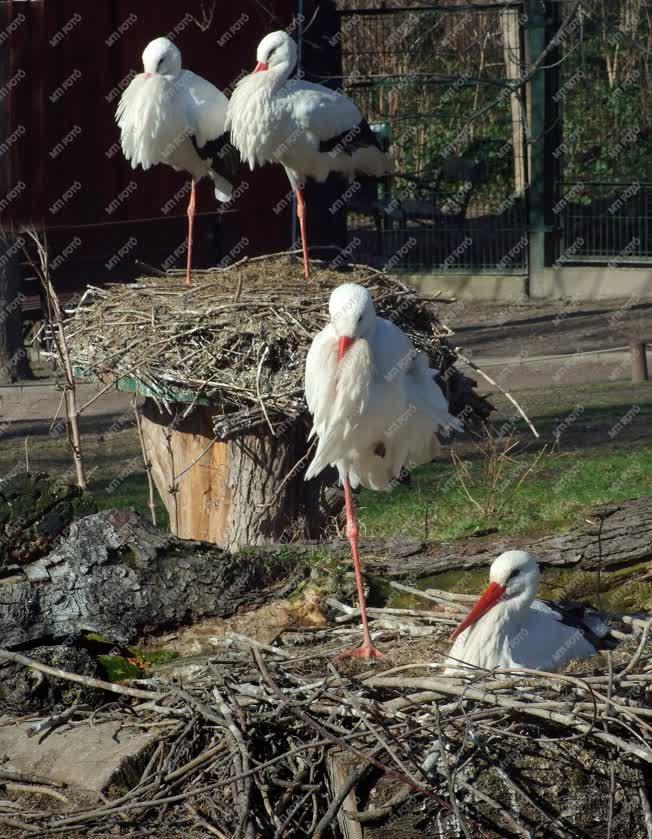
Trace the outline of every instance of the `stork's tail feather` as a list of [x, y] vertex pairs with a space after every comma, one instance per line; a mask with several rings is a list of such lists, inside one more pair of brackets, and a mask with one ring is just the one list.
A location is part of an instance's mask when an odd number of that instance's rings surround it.
[[211, 169], [209, 170], [209, 174], [214, 184], [214, 193], [217, 200], [225, 203], [231, 200], [233, 192], [233, 185], [223, 177]]
[[231, 142], [229, 132], [225, 132], [218, 140], [220, 144], [213, 155], [210, 174], [215, 184], [215, 193], [218, 200], [227, 201], [231, 199], [234, 185], [239, 180], [240, 154]]
[[309, 481], [321, 473], [329, 464], [324, 458], [322, 453], [318, 449], [317, 453], [309, 465], [304, 477], [304, 481]]
[[356, 173], [363, 175], [380, 178], [392, 174], [394, 170], [393, 163], [390, 157], [384, 152], [373, 146], [368, 146], [357, 149], [352, 156], [353, 162]]

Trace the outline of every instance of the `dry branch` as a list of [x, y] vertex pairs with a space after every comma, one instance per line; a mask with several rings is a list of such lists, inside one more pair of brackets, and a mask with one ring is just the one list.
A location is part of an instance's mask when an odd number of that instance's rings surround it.
[[72, 368], [71, 355], [65, 328], [65, 323], [58, 298], [50, 277], [47, 239], [42, 240], [34, 228], [24, 228], [22, 232], [31, 240], [37, 251], [38, 265], [34, 260], [28, 248], [24, 247], [24, 253], [38, 277], [46, 297], [50, 332], [56, 351], [57, 360], [64, 374], [64, 395], [66, 411], [68, 437], [73, 457], [78, 486], [82, 489], [86, 489], [87, 483], [84, 471], [78, 421], [78, 417], [81, 412], [77, 407], [76, 392], [76, 383]]

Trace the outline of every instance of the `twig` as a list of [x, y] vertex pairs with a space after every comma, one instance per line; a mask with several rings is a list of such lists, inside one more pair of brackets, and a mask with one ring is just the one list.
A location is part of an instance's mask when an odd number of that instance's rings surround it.
[[647, 794], [644, 774], [639, 770], [639, 781], [638, 788], [643, 814], [643, 819], [647, 834], [648, 839], [652, 839], [652, 809]]
[[[371, 763], [364, 763], [351, 771], [341, 784], [325, 813], [318, 823], [312, 835], [311, 839], [321, 839], [324, 833], [328, 827], [337, 816], [343, 804], [351, 791], [367, 772], [370, 767]], [[373, 757], [383, 749], [382, 744], [378, 744], [369, 754]]]
[[411, 793], [411, 789], [407, 786], [403, 785], [384, 805], [364, 811], [356, 813], [347, 812], [348, 816], [352, 819], [361, 823], [371, 823], [385, 818], [390, 815], [395, 808], [405, 802]]
[[109, 691], [121, 695], [150, 700], [162, 699], [166, 694], [150, 691], [146, 691], [119, 685], [94, 678], [73, 673], [49, 666], [16, 652], [0, 649], [0, 659], [5, 659], [25, 666], [48, 675], [94, 688]]
[[131, 402], [136, 421], [136, 425], [148, 484], [148, 504], [153, 525], [156, 526], [157, 522], [155, 496], [155, 489], [152, 474], [152, 463], [146, 449], [141, 416], [138, 408], [136, 395]]
[[[27, 736], [32, 737], [44, 731], [48, 734], [53, 730], [68, 721], [80, 710], [88, 710], [88, 706], [81, 706], [75, 703], [69, 708], [58, 714], [46, 718], [30, 725], [27, 730]], [[45, 738], [41, 738], [40, 743]]]
[[287, 659], [291, 658], [291, 654], [284, 650], [258, 641], [247, 636], [233, 632], [228, 632], [226, 638], [244, 644], [252, 648], [263, 650], [281, 658]]
[[[345, 739], [331, 733], [299, 708], [289, 706], [290, 712], [312, 727], [323, 737], [360, 758], [371, 763], [384, 771], [388, 777], [393, 777], [432, 798], [447, 810], [451, 809], [449, 804], [434, 793], [406, 777], [401, 773], [397, 772], [369, 755], [352, 746]], [[283, 693], [273, 679], [268, 668], [259, 652], [254, 648], [253, 653], [259, 668], [265, 680], [279, 698], [283, 701], [285, 700]]]
[[186, 807], [192, 815], [196, 823], [209, 833], [219, 838], [217, 839], [231, 839], [231, 837], [221, 831], [202, 817], [188, 800], [185, 804]]
[[266, 421], [271, 432], [272, 436], [276, 437], [276, 432], [269, 418], [265, 404], [261, 394], [260, 385], [260, 379], [263, 363], [269, 352], [269, 345], [266, 345], [264, 351], [261, 355], [257, 370], [256, 379], [256, 389], [258, 398]]
[[516, 408], [529, 427], [536, 438], [540, 436], [536, 429], [519, 404], [510, 393], [503, 388], [473, 362], [460, 353], [459, 348], [455, 348], [455, 352], [456, 356], [467, 364], [484, 378], [491, 384], [499, 389]]
[[652, 628], [652, 616], [648, 621], [642, 634], [639, 645], [636, 652], [624, 669], [622, 669], [618, 675], [619, 679], [631, 672], [635, 667], [643, 654], [649, 633]]
[[436, 704], [434, 707], [434, 719], [439, 745], [439, 756], [440, 764], [443, 768], [447, 783], [449, 798], [451, 804], [458, 824], [467, 839], [472, 839], [470, 832], [460, 809], [455, 792], [455, 780], [453, 774], [450, 769], [446, 747], [441, 728], [439, 710]]
[[36, 794], [45, 795], [55, 799], [67, 805], [71, 803], [69, 798], [59, 791], [46, 786], [10, 781], [5, 781], [4, 785], [7, 790], [22, 793]]
[[63, 318], [58, 298], [51, 281], [49, 270], [49, 262], [46, 238], [42, 241], [34, 228], [28, 226], [22, 230], [32, 241], [36, 247], [40, 264], [37, 266], [27, 248], [23, 248], [27, 258], [39, 278], [47, 299], [53, 340], [65, 378], [64, 392], [66, 408], [68, 434], [77, 478], [77, 484], [82, 490], [86, 489], [87, 481], [84, 473], [78, 419], [79, 413], [76, 400], [76, 382], [73, 374], [71, 359], [63, 323]]
[[[236, 772], [248, 772], [250, 765], [249, 754], [240, 730], [236, 724], [229, 708], [215, 685], [212, 692], [219, 710], [226, 722], [226, 726], [240, 753], [240, 762], [236, 763]], [[246, 777], [240, 784], [238, 790], [240, 802], [240, 817], [238, 830], [235, 835], [239, 835], [244, 830], [245, 835], [254, 839], [254, 828], [250, 813], [251, 779]]]
[[558, 723], [577, 730], [584, 735], [590, 735], [620, 749], [627, 754], [636, 755], [648, 763], [652, 763], [652, 749], [628, 742], [614, 735], [595, 730], [593, 725], [558, 711], [532, 707], [530, 703], [518, 702], [508, 697], [500, 696], [481, 690], [449, 683], [446, 679], [420, 678], [405, 679], [377, 676], [366, 683], [374, 687], [408, 687], [434, 691], [463, 698], [476, 700], [483, 703], [517, 711], [523, 714]]
[[14, 819], [10, 819], [0, 815], [0, 824], [13, 829], [14, 830], [21, 830], [24, 832], [32, 835], [37, 834], [42, 835], [41, 830], [26, 823]]

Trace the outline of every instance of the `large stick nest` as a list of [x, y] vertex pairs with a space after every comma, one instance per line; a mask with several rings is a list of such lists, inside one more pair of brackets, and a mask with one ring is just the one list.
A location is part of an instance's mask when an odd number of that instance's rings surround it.
[[222, 439], [248, 431], [265, 422], [277, 423], [301, 415], [305, 410], [303, 383], [305, 357], [314, 335], [328, 322], [328, 298], [333, 288], [345, 281], [361, 283], [370, 289], [380, 316], [389, 317], [410, 336], [416, 348], [427, 353], [433, 366], [448, 374], [443, 378], [453, 413], [465, 410], [466, 423], [485, 419], [493, 408], [473, 391], [476, 383], [453, 368], [457, 357], [447, 342], [453, 331], [438, 319], [436, 303], [376, 269], [358, 265], [334, 269], [315, 262], [311, 280], [304, 279], [297, 261], [285, 255], [241, 261], [229, 267], [194, 274], [192, 288], [184, 288], [178, 278], [143, 278], [132, 284], [89, 289], [73, 316], [66, 321], [66, 333], [74, 366], [105, 382], [131, 377], [166, 409], [173, 403], [206, 401], [216, 410], [215, 435]]
[[[652, 762], [650, 743], [650, 650], [646, 640], [649, 624], [606, 661], [597, 658], [571, 664], [565, 673], [478, 671], [463, 680], [442, 674], [436, 632], [392, 649], [383, 641], [386, 656], [374, 667], [331, 659], [348, 641], [335, 631], [284, 631], [282, 643], [264, 649], [240, 635], [221, 643], [215, 659], [205, 658], [166, 676], [135, 680], [115, 688], [124, 692], [136, 689], [137, 698], [103, 696], [100, 707], [77, 704], [28, 726], [44, 740], [62, 725], [90, 726], [120, 719], [126, 727], [159, 733], [160, 739], [150, 757], [134, 776], [132, 790], [112, 788], [100, 804], [56, 804], [56, 812], [32, 807], [5, 811], [3, 824], [24, 830], [10, 835], [147, 836], [159, 839], [207, 836], [280, 839], [409, 839], [419, 837], [543, 837], [574, 839], [646, 836], [651, 814], [646, 782]], [[3, 653], [23, 665], [31, 662], [20, 654]]]

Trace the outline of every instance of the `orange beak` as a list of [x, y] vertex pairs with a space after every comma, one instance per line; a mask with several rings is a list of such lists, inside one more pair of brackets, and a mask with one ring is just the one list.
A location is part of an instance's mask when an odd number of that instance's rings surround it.
[[450, 636], [450, 640], [454, 640], [467, 628], [476, 622], [494, 606], [500, 600], [506, 589], [497, 583], [492, 581], [475, 603], [467, 617], [458, 625]]
[[255, 67], [255, 68], [252, 73], [255, 73], [268, 70], [268, 64], [265, 62], [258, 62]]
[[355, 339], [345, 336], [343, 336], [338, 339], [338, 360], [341, 361], [347, 351], [354, 342]]

